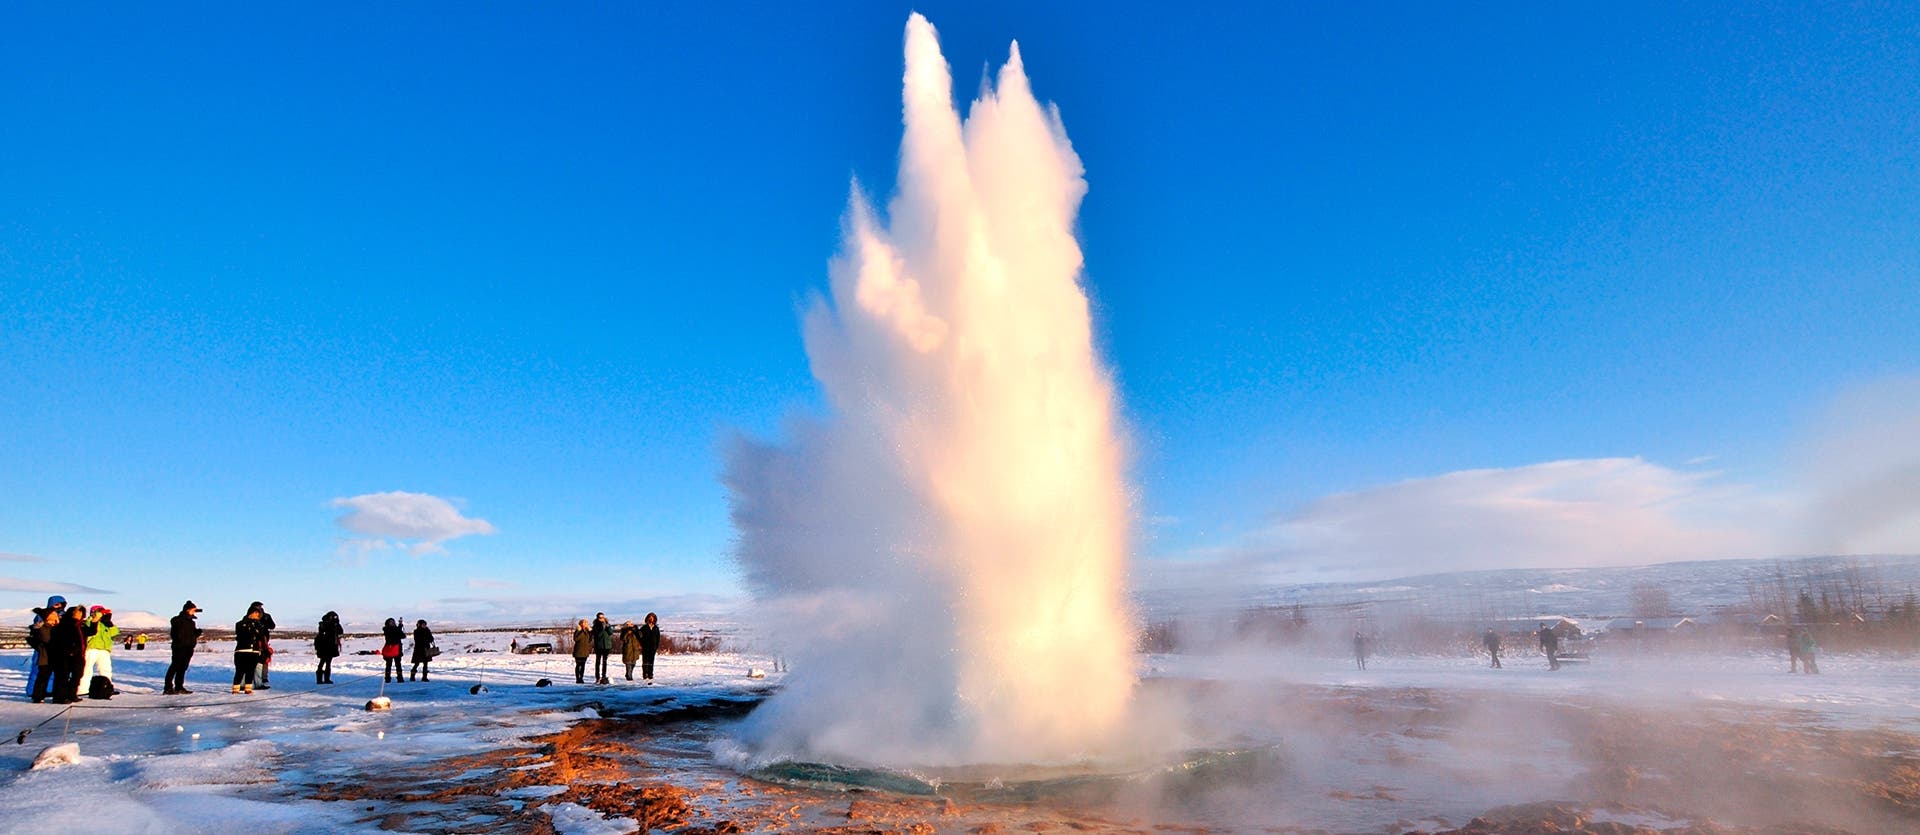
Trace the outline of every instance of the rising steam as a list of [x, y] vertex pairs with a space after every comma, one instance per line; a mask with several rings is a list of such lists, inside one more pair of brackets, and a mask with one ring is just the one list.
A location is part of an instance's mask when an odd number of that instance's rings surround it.
[[783, 446], [741, 442], [730, 454], [727, 471], [741, 565], [769, 633], [792, 664], [786, 689], [753, 715], [742, 738], [761, 757], [825, 760], [866, 766], [1056, 761], [1089, 754], [1120, 725], [1133, 686], [1132, 628], [1123, 593], [1129, 516], [1112, 383], [1096, 357], [1073, 223], [1086, 184], [1057, 112], [1034, 99], [1016, 44], [996, 81], [960, 118], [934, 28], [916, 13], [906, 27], [903, 138], [896, 196], [882, 219], [855, 191], [848, 210], [844, 248], [831, 267], [831, 301], [816, 299], [804, 316], [805, 347], [833, 414], [826, 420], [796, 420]]

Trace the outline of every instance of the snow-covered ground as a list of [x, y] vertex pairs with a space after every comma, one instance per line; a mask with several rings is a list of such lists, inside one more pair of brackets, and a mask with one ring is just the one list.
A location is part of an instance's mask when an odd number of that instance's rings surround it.
[[[716, 695], [758, 694], [780, 678], [748, 678], [749, 669], [769, 667], [769, 660], [733, 654], [663, 655], [657, 660], [655, 685], [627, 682], [615, 654], [612, 686], [575, 685], [569, 657], [507, 654], [504, 648], [521, 633], [440, 634], [443, 653], [432, 666], [431, 683], [382, 684], [380, 657], [353, 653], [379, 647], [379, 638], [350, 639], [333, 668], [334, 686], [316, 687], [310, 643], [276, 639], [271, 689], [240, 696], [229, 693], [232, 665], [227, 641], [204, 644], [188, 674], [189, 696], [158, 695], [169, 654], [164, 642], [144, 651], [115, 651], [114, 665], [120, 696], [108, 701], [89, 701], [31, 732], [21, 745], [11, 737], [59, 713], [62, 707], [24, 699], [26, 652], [0, 651], [0, 727], [7, 735], [0, 757], [0, 831], [56, 831], [84, 819], [90, 831], [308, 833], [378, 830], [362, 804], [309, 800], [307, 789], [557, 731], [599, 710], [637, 712], [702, 702]], [[581, 807], [549, 807], [561, 832], [632, 831]], [[39, 750], [62, 741], [79, 742], [80, 763], [36, 772], [28, 769]], [[363, 706], [383, 690], [394, 701], [391, 712], [367, 712]], [[533, 686], [545, 676], [554, 686]]]
[[[1539, 655], [1520, 652], [1495, 671], [1475, 657], [1374, 657], [1364, 672], [1342, 658], [1250, 653], [1237, 655], [1145, 657], [1142, 701], [1159, 721], [1184, 727], [1189, 750], [1173, 753], [1159, 777], [1074, 782], [1055, 797], [995, 784], [876, 804], [873, 793], [765, 783], [726, 772], [707, 748], [726, 720], [643, 745], [645, 778], [678, 782], [702, 803], [794, 807], [788, 818], [740, 816], [741, 828], [771, 830], [869, 820], [877, 828], [967, 831], [989, 822], [1010, 830], [1046, 825], [1098, 830], [1194, 824], [1215, 831], [1256, 831], [1272, 825], [1372, 832], [1455, 825], [1498, 806], [1550, 800], [1637, 801], [1643, 805], [1586, 806], [1588, 819], [1636, 822], [1739, 816], [1732, 797], [1759, 810], [1770, 792], [1809, 821], [1847, 826], [1848, 820], [1790, 796], [1800, 782], [1851, 803], [1830, 776], [1882, 757], [1911, 757], [1920, 732], [1920, 660], [1890, 656], [1826, 656], [1819, 676], [1790, 675], [1781, 656], [1650, 655], [1608, 658], [1549, 673]], [[311, 650], [293, 639], [278, 641], [271, 691], [230, 695], [231, 658], [223, 641], [203, 647], [189, 676], [191, 697], [158, 696], [168, 648], [114, 654], [120, 698], [83, 704], [43, 726], [60, 708], [25, 701], [24, 651], [0, 652], [0, 731], [32, 730], [23, 745], [0, 744], [0, 829], [25, 832], [70, 825], [78, 814], [111, 832], [484, 831], [486, 816], [468, 807], [459, 817], [423, 815], [426, 802], [358, 797], [351, 789], [390, 775], [409, 775], [556, 732], [598, 715], [638, 716], [761, 697], [779, 686], [769, 658], [731, 653], [661, 656], [655, 686], [626, 683], [616, 655], [613, 686], [574, 685], [570, 657], [500, 653], [521, 632], [443, 634], [432, 682], [385, 685], [392, 712], [366, 712], [363, 704], [383, 689], [372, 637], [350, 640], [329, 687], [315, 687]], [[551, 802], [538, 810], [561, 833], [631, 832], [639, 823], [570, 802]], [[35, 772], [28, 767], [43, 747], [77, 741], [81, 762]], [[488, 800], [521, 806], [556, 796], [560, 787], [529, 785], [499, 792]], [[1702, 782], [1700, 807], [1679, 775], [1742, 769], [1750, 759], [1767, 767]]]

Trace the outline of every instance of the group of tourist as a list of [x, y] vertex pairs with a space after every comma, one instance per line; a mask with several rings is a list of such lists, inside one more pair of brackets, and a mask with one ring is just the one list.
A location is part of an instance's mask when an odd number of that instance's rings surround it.
[[661, 633], [656, 614], [649, 612], [638, 627], [629, 619], [616, 629], [602, 611], [590, 622], [584, 618], [579, 620], [572, 637], [572, 655], [575, 661], [576, 683], [585, 684], [586, 667], [589, 659], [594, 659], [595, 684], [609, 684], [608, 665], [609, 657], [618, 647], [626, 669], [626, 680], [633, 681], [636, 662], [641, 665], [642, 681], [652, 684], [655, 657], [660, 645]]
[[[27, 641], [34, 653], [28, 693], [34, 702], [70, 703], [79, 700], [84, 685], [90, 698], [112, 697], [112, 651], [120, 633], [107, 606], [70, 606], [62, 595], [52, 595], [44, 608], [36, 608]], [[657, 616], [648, 612], [640, 626], [629, 620], [616, 628], [602, 612], [592, 620], [580, 619], [572, 640], [577, 683], [585, 684], [588, 660], [594, 660], [594, 684], [609, 684], [609, 657], [617, 650], [626, 666], [626, 679], [633, 682], [636, 665], [640, 666], [641, 680], [651, 685], [662, 637]], [[230, 692], [240, 695], [270, 689], [269, 674], [274, 653], [272, 638], [277, 623], [257, 600], [234, 625], [234, 670]], [[441, 652], [425, 619], [417, 620], [412, 630], [411, 669], [403, 667], [406, 633], [403, 619], [387, 618], [382, 628], [383, 679], [387, 682], [428, 681], [431, 661]], [[166, 672], [162, 693], [169, 696], [191, 694], [184, 680], [204, 631], [196, 621], [202, 610], [189, 599], [168, 624], [172, 660]], [[328, 611], [314, 631], [315, 684], [332, 684], [332, 661], [341, 654], [345, 631], [337, 612]]]
[[113, 623], [111, 610], [103, 606], [68, 605], [63, 595], [50, 596], [45, 607], [34, 609], [35, 618], [28, 631], [28, 644], [35, 652], [35, 666], [28, 685], [32, 702], [41, 703], [50, 699], [59, 705], [79, 701], [81, 684], [87, 683], [89, 695], [110, 699], [112, 674], [111, 651], [120, 630]]

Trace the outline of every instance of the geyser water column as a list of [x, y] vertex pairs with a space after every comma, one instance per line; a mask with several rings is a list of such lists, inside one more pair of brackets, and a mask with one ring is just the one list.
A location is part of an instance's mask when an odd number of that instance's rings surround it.
[[831, 301], [817, 297], [803, 318], [806, 349], [831, 414], [793, 420], [781, 445], [740, 440], [726, 465], [741, 564], [762, 630], [791, 662], [787, 685], [745, 722], [739, 740], [759, 762], [786, 759], [868, 766], [925, 766], [1072, 761], [1096, 755], [1122, 722], [1133, 686], [1133, 623], [1123, 594], [1130, 518], [1112, 383], [1096, 355], [1073, 221], [1086, 184], [1057, 112], [1035, 101], [1016, 44], [996, 81], [960, 119], [934, 27], [916, 14], [907, 23], [903, 138], [896, 196], [882, 219], [853, 190], [843, 249], [830, 268]]

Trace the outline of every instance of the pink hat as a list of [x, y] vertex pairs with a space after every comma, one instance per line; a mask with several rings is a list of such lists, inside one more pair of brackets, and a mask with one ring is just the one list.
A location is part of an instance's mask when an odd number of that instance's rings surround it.
[[95, 605], [90, 608], [90, 613], [109, 613], [110, 615], [111, 610], [101, 605]]

